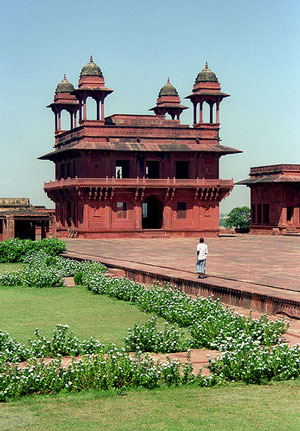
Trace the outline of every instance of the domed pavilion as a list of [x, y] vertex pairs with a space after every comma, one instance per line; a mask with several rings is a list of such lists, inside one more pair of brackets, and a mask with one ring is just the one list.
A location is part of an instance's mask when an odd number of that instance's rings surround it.
[[[153, 114], [145, 115], [119, 114], [104, 116], [104, 104], [113, 90], [106, 88], [102, 71], [92, 58], [81, 70], [77, 89], [65, 77], [57, 86], [53, 103], [49, 105], [55, 116], [55, 150], [39, 158], [52, 161], [55, 165], [55, 180], [45, 183], [44, 190], [56, 206], [56, 234], [60, 237], [77, 237], [81, 238], [181, 236], [192, 237], [219, 235], [219, 202], [229, 194], [233, 187], [233, 180], [219, 179], [219, 158], [224, 155], [238, 153], [236, 149], [220, 145], [219, 128], [220, 130], [219, 113], [220, 102], [229, 95], [221, 92], [221, 87], [215, 74], [207, 66], [197, 75], [191, 94], [187, 97], [194, 107], [193, 126], [180, 123], [180, 115], [187, 107], [182, 105], [178, 92], [169, 79], [159, 92]], [[61, 113], [65, 110], [70, 113], [70, 129], [62, 129]], [[86, 105], [89, 98], [96, 109], [94, 118]], [[208, 116], [203, 114], [208, 108]]]

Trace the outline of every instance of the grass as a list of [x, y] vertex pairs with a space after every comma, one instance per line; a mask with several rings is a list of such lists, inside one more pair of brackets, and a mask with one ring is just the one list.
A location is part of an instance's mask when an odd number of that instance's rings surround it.
[[35, 328], [39, 328], [41, 334], [47, 337], [51, 336], [52, 331], [58, 323], [68, 325], [80, 339], [86, 339], [92, 336], [98, 339], [103, 343], [113, 342], [119, 347], [123, 347], [123, 339], [127, 334], [128, 328], [133, 327], [134, 323], [143, 324], [149, 319], [151, 315], [141, 312], [132, 304], [107, 297], [93, 294], [84, 287], [63, 287], [43, 289], [20, 287], [6, 287], [0, 286], [0, 301], [1, 305], [0, 322], [0, 329], [9, 333], [11, 337], [22, 343], [26, 343], [29, 337], [33, 338]]
[[114, 431], [118, 430], [127, 431], [137, 430], [158, 431], [188, 431], [197, 430], [214, 431], [218, 430], [227, 431], [252, 431], [273, 430], [286, 431], [299, 429], [300, 411], [300, 381], [278, 383], [266, 386], [251, 386], [231, 385], [211, 389], [192, 387], [165, 387], [151, 391], [143, 389], [130, 390], [120, 395], [115, 392], [93, 391], [72, 394], [47, 397], [43, 396], [27, 397], [20, 400], [0, 405], [0, 429], [4, 431], [14, 431], [19, 429], [23, 431], [44, 431], [48, 430], [65, 431], [95, 431], [103, 428], [107, 431]]
[[[125, 392], [92, 391], [52, 396], [33, 396], [0, 404], [0, 431], [52, 431], [95, 431], [103, 428], [108, 431], [146, 430], [151, 431], [188, 431], [199, 430], [212, 431], [221, 429], [223, 431], [257, 431], [275, 429], [281, 431], [291, 431], [299, 428], [300, 414], [300, 380], [260, 386], [249, 386], [234, 384], [210, 389], [191, 386], [187, 387], [163, 387], [151, 391], [143, 389], [129, 390]], [[81, 338], [96, 337], [103, 343], [114, 342], [121, 348], [128, 327], [132, 327], [134, 323], [144, 323], [151, 315], [140, 312], [134, 305], [103, 296], [95, 295], [82, 287], [42, 289], [18, 287], [0, 287], [0, 329], [5, 330], [20, 342], [25, 343], [29, 337], [33, 337], [34, 328], [38, 327], [43, 335], [49, 336], [57, 323], [68, 324], [77, 336]], [[4, 265], [0, 264], [0, 272]]]
[[23, 268], [24, 266], [24, 264], [20, 263], [0, 263], [0, 274], [1, 272], [10, 271], [17, 271]]

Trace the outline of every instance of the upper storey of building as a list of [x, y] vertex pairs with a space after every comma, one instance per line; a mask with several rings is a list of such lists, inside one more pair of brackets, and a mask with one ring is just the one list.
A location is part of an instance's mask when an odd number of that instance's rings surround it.
[[249, 186], [257, 184], [268, 183], [300, 183], [300, 164], [277, 164], [275, 165], [271, 165], [255, 167], [251, 167], [250, 172], [250, 178], [241, 181], [236, 184], [240, 185], [247, 185]]
[[[195, 152], [206, 151], [219, 153], [220, 155], [239, 152], [238, 150], [220, 145], [219, 130], [219, 109], [221, 100], [230, 95], [220, 92], [221, 88], [215, 73], [211, 71], [206, 63], [205, 68], [197, 75], [192, 94], [186, 97], [191, 100], [194, 109], [193, 122], [193, 127], [180, 124], [180, 115], [187, 107], [182, 105], [178, 92], [168, 79], [166, 84], [160, 89], [155, 106], [149, 110], [154, 111], [154, 115], [134, 115], [118, 114], [105, 117], [104, 112], [104, 104], [106, 97], [114, 91], [106, 87], [103, 74], [100, 68], [91, 57], [89, 62], [82, 68], [77, 89], [65, 77], [57, 86], [53, 103], [49, 105], [55, 116], [55, 151], [41, 158], [54, 160], [58, 154], [69, 149], [76, 150], [144, 151], [153, 152], [191, 151]], [[62, 130], [61, 113], [66, 110], [70, 115], [70, 130]], [[93, 119], [88, 117], [87, 102], [90, 98], [94, 100], [95, 106], [95, 114]]]

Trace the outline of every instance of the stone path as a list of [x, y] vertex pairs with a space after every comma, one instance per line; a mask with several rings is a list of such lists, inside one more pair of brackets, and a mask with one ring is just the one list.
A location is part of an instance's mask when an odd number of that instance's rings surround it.
[[[202, 368], [202, 375], [208, 375], [209, 371], [207, 367], [208, 363], [208, 356], [212, 357], [216, 356], [219, 352], [214, 350], [202, 349], [191, 349], [191, 361], [193, 365], [193, 371], [195, 375], [199, 373], [199, 368]], [[174, 353], [167, 354], [171, 361], [175, 359], [179, 360], [181, 363], [185, 363], [187, 360], [187, 352], [180, 352]], [[68, 368], [72, 364], [72, 360], [78, 361], [82, 358], [79, 355], [74, 358], [68, 356], [62, 358], [61, 363], [64, 368]], [[167, 359], [165, 354], [157, 354], [151, 353], [150, 356], [156, 361], [158, 360], [162, 363], [167, 363]], [[28, 362], [25, 361], [18, 364], [20, 368], [25, 368]], [[52, 358], [44, 358], [44, 362], [47, 364], [54, 360]], [[134, 357], [134, 352], [130, 354]]]

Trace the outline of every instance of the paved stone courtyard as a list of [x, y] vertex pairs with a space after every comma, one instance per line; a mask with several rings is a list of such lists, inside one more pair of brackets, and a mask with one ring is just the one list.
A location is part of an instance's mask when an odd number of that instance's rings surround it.
[[[209, 253], [207, 260], [207, 274], [212, 277], [222, 278], [235, 281], [239, 281], [300, 292], [300, 237], [235, 235], [217, 238], [206, 238]], [[149, 239], [114, 239], [92, 240], [67, 240], [67, 249], [82, 256], [86, 255], [104, 258], [116, 263], [121, 262], [127, 262], [172, 270], [187, 275], [195, 273], [196, 250], [197, 238], [151, 238]]]

